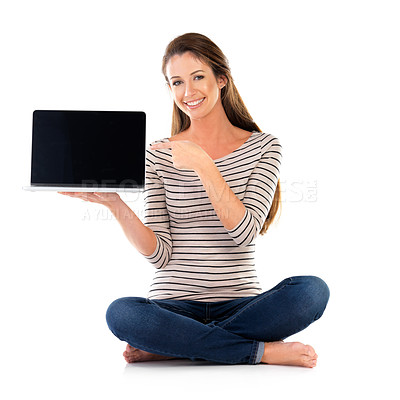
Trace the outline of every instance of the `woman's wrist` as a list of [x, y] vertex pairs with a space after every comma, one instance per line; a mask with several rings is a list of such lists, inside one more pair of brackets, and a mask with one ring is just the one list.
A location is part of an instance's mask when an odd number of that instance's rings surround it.
[[118, 194], [115, 198], [104, 203], [105, 206], [114, 214], [118, 212], [125, 204]]
[[211, 170], [211, 169], [216, 167], [214, 162], [211, 157], [210, 157], [207, 153], [203, 159], [202, 157], [202, 159], [195, 171], [199, 176], [206, 174]]

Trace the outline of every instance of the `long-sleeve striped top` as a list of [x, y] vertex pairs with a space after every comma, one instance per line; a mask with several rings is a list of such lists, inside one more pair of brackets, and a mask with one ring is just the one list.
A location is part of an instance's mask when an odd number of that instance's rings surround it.
[[[157, 245], [153, 254], [144, 257], [157, 268], [147, 298], [155, 299], [193, 300], [207, 302], [230, 300], [241, 297], [254, 296], [262, 292], [256, 273], [254, 259], [255, 245], [254, 240], [261, 229], [270, 209], [278, 180], [281, 161], [281, 147], [279, 139], [270, 134], [253, 131], [250, 137], [238, 148], [231, 153], [213, 161], [231, 189], [244, 205], [246, 210], [242, 219], [232, 230], [227, 230], [220, 221], [197, 173], [192, 170], [177, 169], [173, 166], [171, 149], [146, 150], [146, 169], [144, 199], [145, 203], [145, 225], [151, 228], [156, 235]], [[168, 137], [151, 143], [169, 142]]]

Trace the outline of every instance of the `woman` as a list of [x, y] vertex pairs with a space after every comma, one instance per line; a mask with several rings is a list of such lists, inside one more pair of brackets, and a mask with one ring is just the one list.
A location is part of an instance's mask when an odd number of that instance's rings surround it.
[[208, 38], [200, 34], [190, 33], [175, 38], [167, 47], [163, 60], [162, 70], [174, 101], [172, 135], [153, 143], [146, 151], [145, 225], [115, 193], [63, 193], [107, 206], [117, 218], [129, 240], [157, 270], [147, 298], [128, 297], [115, 300], [108, 308], [106, 317], [109, 328], [119, 339], [128, 343], [124, 355], [126, 362], [183, 358], [229, 364], [277, 364], [315, 367], [318, 355], [311, 346], [296, 342], [287, 343], [282, 340], [303, 329], [322, 316], [329, 297], [329, 288], [320, 278], [309, 276], [293, 277], [286, 279], [270, 290], [263, 292], [258, 282], [254, 266], [255, 236], [265, 233], [277, 213], [280, 201], [279, 171], [281, 160], [281, 146], [277, 137], [262, 132], [252, 120], [233, 82], [227, 60], [219, 48]]

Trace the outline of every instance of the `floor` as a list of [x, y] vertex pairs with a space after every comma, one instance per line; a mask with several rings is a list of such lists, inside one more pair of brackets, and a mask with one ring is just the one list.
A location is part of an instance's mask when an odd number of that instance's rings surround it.
[[[330, 343], [321, 336], [317, 341], [315, 334], [324, 333], [324, 329], [310, 329], [309, 337], [314, 339], [314, 345], [319, 355], [319, 364], [313, 369], [294, 367], [264, 365], [221, 365], [200, 361], [193, 362], [185, 359], [126, 364], [121, 356], [125, 345], [110, 335], [76, 342], [73, 336], [71, 342], [59, 343], [49, 337], [40, 343], [33, 343], [29, 346], [21, 346], [15, 350], [15, 357], [3, 375], [5, 384], [1, 390], [7, 390], [7, 399], [39, 398], [44, 399], [135, 399], [139, 398], [154, 399], [201, 399], [224, 395], [231, 399], [254, 398], [262, 398], [269, 399], [274, 396], [284, 399], [321, 399], [360, 398], [364, 395], [375, 396], [386, 399], [394, 399], [397, 392], [395, 369], [387, 364], [368, 363], [356, 350], [351, 353], [349, 346], [342, 342]], [[298, 334], [291, 339], [305, 342], [305, 335]]]

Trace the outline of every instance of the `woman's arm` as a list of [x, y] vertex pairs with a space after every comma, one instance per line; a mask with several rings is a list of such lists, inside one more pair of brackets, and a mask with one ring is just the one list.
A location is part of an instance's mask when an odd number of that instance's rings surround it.
[[245, 196], [242, 201], [236, 196], [221, 174], [211, 157], [198, 145], [190, 141], [181, 140], [152, 145], [150, 149], [172, 149], [172, 160], [175, 167], [179, 169], [191, 169], [197, 173], [215, 210], [218, 217], [236, 244], [240, 246], [245, 246], [251, 243], [261, 228], [270, 210], [279, 176], [279, 172], [281, 161], [281, 147], [278, 138], [266, 133], [260, 143], [260, 159], [251, 174], [247, 183]]
[[120, 199], [119, 201], [112, 202], [108, 207], [118, 221], [130, 243], [144, 256], [150, 256], [156, 249], [157, 242], [155, 233], [149, 228], [142, 223], [142, 222], [132, 210]]
[[[253, 242], [263, 225], [271, 207], [280, 173], [280, 168], [282, 156], [282, 148], [279, 139], [269, 134], [265, 134], [262, 138], [260, 150], [260, 158], [251, 173], [247, 182], [246, 191], [242, 200], [240, 201], [231, 190], [221, 175], [215, 171], [216, 167], [208, 166], [205, 162], [206, 170], [198, 169], [198, 173], [214, 207], [220, 218], [228, 232], [237, 245], [241, 246], [245, 246]], [[239, 214], [239, 210], [243, 210], [243, 214]], [[236, 204], [239, 202], [242, 206]]]
[[198, 145], [189, 141], [175, 141], [153, 145], [151, 149], [172, 149], [172, 157], [175, 167], [181, 169], [192, 169], [197, 173], [215, 210], [218, 217], [236, 244], [240, 246], [245, 246], [251, 243], [261, 229], [271, 207], [279, 175], [281, 160], [281, 146], [279, 140], [271, 134], [265, 134], [262, 138], [260, 144], [260, 159], [249, 177], [243, 201], [239, 199], [234, 193], [221, 174], [211, 157]]
[[122, 200], [117, 193], [99, 192], [89, 193], [91, 192], [58, 192], [61, 194], [106, 206], [111, 211], [118, 221], [122, 228], [126, 236], [130, 242], [139, 252], [145, 256], [151, 255], [154, 251], [156, 247], [156, 237], [153, 231], [142, 223], [140, 219], [136, 215]]
[[[212, 167], [198, 172], [212, 204], [216, 212], [227, 231], [236, 244], [242, 247], [246, 246], [253, 242], [264, 223], [267, 217], [272, 204], [279, 176], [281, 160], [281, 146], [278, 139], [271, 136], [267, 139], [269, 143], [262, 148], [268, 147], [268, 149], [262, 153], [261, 157], [252, 171], [247, 182], [246, 189], [243, 199], [239, 200], [219, 173], [214, 172]], [[240, 209], [244, 210], [242, 214], [238, 215]], [[238, 201], [241, 205], [237, 206]]]
[[221, 222], [227, 230], [230, 230], [237, 226], [239, 222], [243, 219], [246, 209], [243, 203], [238, 198], [228, 185], [213, 161], [210, 157], [208, 161], [207, 158], [196, 170], [217, 215]]
[[146, 255], [147, 260], [157, 269], [162, 269], [167, 265], [172, 255], [172, 240], [170, 230], [170, 226], [169, 215], [166, 204], [166, 193], [164, 185], [159, 174], [158, 169], [163, 160], [146, 148], [145, 189], [144, 193], [145, 207], [145, 225], [154, 232], [156, 239], [156, 246], [154, 250], [150, 255]]

